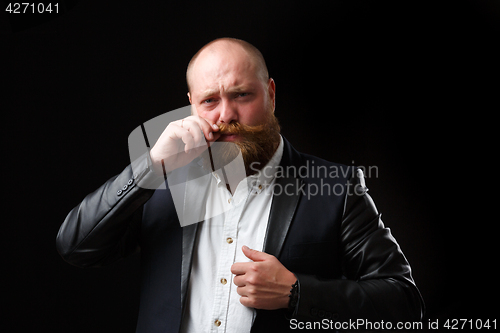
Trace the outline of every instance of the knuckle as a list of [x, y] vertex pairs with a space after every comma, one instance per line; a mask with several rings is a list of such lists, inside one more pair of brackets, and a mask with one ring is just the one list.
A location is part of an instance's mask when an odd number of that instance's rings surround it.
[[258, 277], [253, 275], [251, 277], [250, 275], [247, 279], [248, 284], [253, 285], [257, 285], [258, 283]]

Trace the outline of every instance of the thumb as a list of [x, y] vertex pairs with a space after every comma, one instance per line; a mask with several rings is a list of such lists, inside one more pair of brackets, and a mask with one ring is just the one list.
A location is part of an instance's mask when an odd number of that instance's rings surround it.
[[258, 251], [250, 248], [246, 246], [243, 246], [242, 249], [243, 252], [246, 257], [254, 261], [263, 261], [267, 259], [269, 255], [263, 252]]

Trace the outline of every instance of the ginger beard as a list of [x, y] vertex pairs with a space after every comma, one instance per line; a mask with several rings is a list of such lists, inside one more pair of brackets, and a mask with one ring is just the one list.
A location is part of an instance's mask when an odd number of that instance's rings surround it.
[[216, 170], [226, 165], [236, 158], [241, 150], [245, 167], [246, 175], [249, 176], [262, 169], [270, 160], [277, 148], [280, 142], [280, 128], [271, 106], [267, 112], [267, 116], [264, 123], [254, 126], [245, 125], [238, 122], [223, 123], [219, 126], [221, 135], [229, 135], [234, 134], [238, 135], [238, 139], [233, 142], [219, 142], [210, 149], [211, 159], [207, 158], [206, 154], [202, 155], [203, 164], [210, 170]]

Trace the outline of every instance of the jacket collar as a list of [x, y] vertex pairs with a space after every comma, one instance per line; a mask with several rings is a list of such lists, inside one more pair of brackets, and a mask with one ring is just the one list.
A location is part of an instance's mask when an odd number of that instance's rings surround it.
[[[264, 242], [264, 252], [279, 257], [299, 201], [301, 191], [299, 190], [302, 185], [302, 179], [291, 176], [288, 172], [282, 172], [276, 179], [274, 195], [270, 213], [268, 225]], [[284, 137], [284, 147], [283, 156], [280, 165], [282, 170], [287, 170], [288, 167], [298, 168], [302, 163], [302, 159], [300, 155]]]

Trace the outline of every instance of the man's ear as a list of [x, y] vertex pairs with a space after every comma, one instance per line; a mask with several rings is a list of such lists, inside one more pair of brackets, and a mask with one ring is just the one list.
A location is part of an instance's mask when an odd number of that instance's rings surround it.
[[271, 103], [272, 101], [273, 109], [273, 113], [275, 109], [275, 95], [276, 89], [274, 80], [271, 77], [268, 82], [268, 92]]
[[189, 101], [191, 105], [191, 115], [196, 115], [195, 108], [195, 107], [192, 102], [191, 97], [189, 92], [188, 91], [187, 95], [189, 99]]

